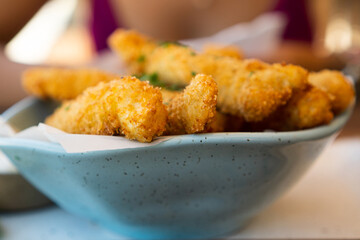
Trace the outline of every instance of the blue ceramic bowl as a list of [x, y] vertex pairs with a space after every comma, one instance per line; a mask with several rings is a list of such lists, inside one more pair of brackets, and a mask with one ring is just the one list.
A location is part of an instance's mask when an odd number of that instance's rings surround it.
[[[60, 145], [32, 140], [20, 140], [0, 138], [0, 147], [27, 179], [57, 204], [71, 213], [85, 217], [94, 221], [125, 236], [143, 239], [177, 239], [206, 238], [226, 236], [240, 229], [248, 220], [275, 200], [296, 181], [300, 178], [323, 150], [333, 139], [349, 118], [352, 109], [348, 109], [345, 113], [335, 118], [330, 125], [323, 126], [308, 130], [276, 133], [272, 132], [250, 133], [220, 133], [177, 136], [170, 140], [154, 146], [136, 149], [102, 151], [71, 154], [65, 152]], [[36, 124], [54, 109], [54, 104], [29, 98], [11, 108], [3, 115], [11, 124], [20, 129]]]

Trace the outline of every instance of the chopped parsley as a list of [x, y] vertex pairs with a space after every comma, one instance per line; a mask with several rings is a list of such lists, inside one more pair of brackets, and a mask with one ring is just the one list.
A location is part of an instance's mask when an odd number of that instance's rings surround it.
[[160, 46], [164, 47], [164, 48], [168, 47], [172, 45], [182, 46], [183, 47], [187, 47], [187, 46], [175, 41], [162, 41], [164, 42], [160, 42], [159, 45]]
[[144, 62], [146, 58], [145, 55], [141, 55], [137, 58], [137, 62], [140, 63]]
[[182, 89], [182, 87], [178, 85], [174, 84], [172, 84], [170, 85], [160, 81], [157, 73], [155, 72], [151, 74], [145, 74], [139, 77], [138, 78], [142, 81], [149, 81], [149, 82], [151, 85], [163, 88], [170, 90], [177, 91]]
[[173, 91], [178, 91], [182, 89], [182, 87], [180, 87], [180, 86], [176, 84], [173, 84], [169, 86], [164, 87], [167, 89]]
[[151, 85], [159, 86], [160, 82], [159, 81], [158, 75], [155, 71], [155, 73], [149, 74], [145, 74], [139, 77], [140, 80], [143, 81], [149, 81]]

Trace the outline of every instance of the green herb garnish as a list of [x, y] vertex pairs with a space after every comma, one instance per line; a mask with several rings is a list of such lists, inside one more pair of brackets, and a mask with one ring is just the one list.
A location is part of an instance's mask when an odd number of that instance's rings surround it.
[[172, 84], [170, 85], [160, 81], [157, 73], [155, 72], [151, 74], [145, 74], [139, 77], [138, 78], [142, 81], [149, 81], [149, 82], [151, 85], [159, 87], [170, 90], [177, 91], [182, 89], [182, 87], [178, 85], [174, 84]]
[[179, 91], [183, 89], [182, 87], [176, 84], [173, 84], [169, 86], [166, 86], [167, 89], [173, 91]]
[[137, 58], [137, 62], [140, 63], [144, 62], [146, 58], [145, 55], [141, 55]]
[[187, 46], [175, 41], [162, 41], [164, 42], [160, 42], [159, 45], [160, 46], [164, 47], [165, 48], [170, 46], [171, 45], [175, 45], [183, 47], [187, 47]]
[[138, 78], [142, 81], [149, 81], [150, 83], [151, 84], [157, 86], [160, 84], [158, 76], [159, 75], [155, 72], [156, 73], [149, 74], [145, 74]]

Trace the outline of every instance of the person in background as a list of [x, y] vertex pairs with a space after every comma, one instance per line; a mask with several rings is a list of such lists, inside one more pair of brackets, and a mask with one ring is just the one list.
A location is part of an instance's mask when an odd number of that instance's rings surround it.
[[90, 22], [91, 30], [96, 48], [99, 51], [107, 48], [106, 38], [118, 27], [131, 28], [158, 39], [167, 40], [175, 40], [202, 37], [211, 35], [225, 28], [240, 22], [248, 22], [266, 12], [278, 12], [284, 15], [287, 21], [282, 38], [281, 47], [268, 56], [262, 59], [269, 62], [287, 62], [301, 65], [310, 70], [319, 70], [325, 68], [341, 69], [344, 63], [335, 56], [321, 56], [314, 52], [315, 28], [315, 6], [320, 1], [298, 0], [258, 0], [254, 1], [238, 0], [195, 0], [175, 1], [170, 3], [166, 0], [152, 0], [151, 2], [144, 0], [129, 1], [125, 0], [92, 0], [92, 11]]
[[[316, 70], [324, 67], [337, 68], [342, 67], [331, 59], [322, 59], [314, 55], [311, 46], [313, 39], [313, 31], [308, 11], [308, 0], [257, 0], [253, 1], [241, 0], [184, 0], [180, 1], [158, 0], [88, 0], [91, 5], [90, 26], [96, 51], [100, 52], [107, 48], [106, 39], [118, 27], [134, 29], [158, 39], [169, 40], [175, 40], [207, 36], [215, 33], [222, 29], [240, 22], [247, 22], [266, 12], [273, 11], [279, 11], [285, 14], [288, 20], [288, 24], [283, 35], [283, 42], [280, 49], [274, 49], [274, 54], [263, 60], [271, 62], [285, 61], [291, 63], [302, 65], [307, 68]], [[6, 57], [3, 52], [3, 47], [26, 23], [47, 0], [19, 0], [7, 1], [3, 0], [0, 10], [0, 110], [11, 105], [25, 96], [20, 81], [22, 71], [28, 66], [11, 62]]]

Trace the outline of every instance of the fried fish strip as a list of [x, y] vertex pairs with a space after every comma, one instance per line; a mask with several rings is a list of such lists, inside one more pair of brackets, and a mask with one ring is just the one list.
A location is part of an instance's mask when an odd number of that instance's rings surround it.
[[271, 65], [254, 60], [242, 61], [232, 58], [218, 58], [204, 54], [193, 55], [191, 49], [186, 48], [175, 45], [172, 45], [165, 48], [161, 47], [156, 48], [150, 56], [144, 71], [151, 73], [155, 71], [158, 75], [160, 80], [170, 83], [177, 84], [189, 84], [188, 79], [196, 72], [212, 75], [217, 82], [219, 91], [218, 106], [221, 112], [243, 117], [250, 122], [260, 121], [268, 116], [279, 107], [285, 104], [291, 96], [293, 90], [302, 89], [306, 86], [307, 80], [307, 71], [300, 67], [292, 65], [283, 65], [279, 64]]
[[162, 96], [159, 89], [150, 86], [147, 82], [143, 82], [133, 77], [126, 77], [106, 83], [102, 82], [94, 87], [90, 87], [75, 99], [65, 102], [50, 116], [46, 119], [46, 123], [69, 133], [109, 135], [113, 135], [124, 134], [127, 139], [134, 139], [143, 142], [150, 142], [153, 138], [162, 134], [165, 130], [167, 114], [165, 107], [162, 102]]
[[[255, 122], [260, 121], [268, 116], [279, 107], [285, 104], [290, 97], [293, 91], [305, 88], [307, 81], [307, 71], [298, 66], [277, 64], [273, 65], [266, 64], [259, 61], [242, 61], [238, 59], [227, 57], [221, 58], [208, 54], [197, 54], [190, 48], [173, 44], [159, 45], [150, 51], [146, 52], [142, 52], [147, 60], [143, 66], [144, 71], [148, 74], [157, 73], [159, 80], [170, 84], [185, 85], [189, 84], [193, 75], [197, 73], [201, 73], [213, 76], [217, 83], [219, 91], [218, 96], [218, 107], [221, 112], [242, 117], [249, 122]], [[135, 50], [125, 49], [122, 54], [120, 49], [115, 49], [124, 56], [136, 52], [141, 51], [141, 47]], [[135, 33], [133, 32], [120, 31], [124, 38]], [[149, 42], [155, 44], [152, 40], [143, 38], [143, 42]], [[134, 47], [134, 44], [128, 47]]]
[[206, 54], [211, 55], [219, 57], [230, 57], [235, 58], [240, 60], [244, 58], [243, 54], [241, 50], [235, 46], [231, 45], [225, 46], [220, 46], [212, 44], [211, 44], [204, 46], [203, 53]]
[[294, 94], [294, 95], [283, 109], [284, 129], [282, 130], [295, 130], [311, 128], [317, 126], [330, 123], [333, 118], [333, 114], [331, 110], [331, 105], [330, 100], [322, 90], [312, 87], [305, 91], [300, 91]]
[[217, 95], [218, 90], [216, 83], [212, 77], [202, 74], [197, 74], [186, 88], [181, 92], [173, 92], [166, 90], [162, 90], [164, 103], [168, 112], [168, 117], [166, 129], [166, 134], [170, 135], [181, 134], [188, 134], [202, 132], [215, 116], [216, 111]]
[[129, 74], [142, 74], [144, 71], [144, 67], [147, 63], [149, 54], [156, 48], [157, 44], [151, 39], [135, 31], [131, 30], [127, 31], [121, 29], [117, 29], [109, 38], [108, 41], [108, 45], [119, 55], [120, 55], [126, 64], [129, 70]]
[[30, 68], [24, 72], [22, 80], [24, 89], [30, 94], [43, 99], [48, 98], [54, 99], [62, 101], [76, 98], [80, 94], [88, 87], [97, 85], [98, 83], [103, 81], [108, 82], [118, 77], [116, 75], [93, 69], [72, 69], [50, 68]]
[[286, 105], [280, 108], [270, 117], [257, 125], [253, 125], [253, 130], [258, 131], [258, 130], [271, 129], [279, 131], [289, 131], [306, 129], [329, 123], [333, 118], [333, 114], [331, 110], [331, 103], [329, 98], [325, 92], [315, 87], [309, 85], [305, 90], [296, 91]]
[[[294, 91], [302, 90], [306, 86], [307, 78], [307, 71], [298, 66], [290, 65], [284, 65], [276, 64], [264, 69], [252, 71], [244, 83], [242, 83], [239, 89], [236, 101], [231, 102], [234, 104], [238, 103], [241, 114], [243, 115], [248, 122], [255, 122], [260, 121], [269, 116], [279, 108], [287, 103]], [[233, 95], [237, 93], [232, 88], [231, 88]]]
[[[199, 112], [193, 112], [193, 114], [180, 114], [180, 111], [173, 111], [177, 109], [181, 109], [181, 106], [175, 107], [171, 107], [169, 106], [175, 97], [179, 97], [178, 98], [181, 103], [182, 94], [186, 92], [171, 91], [162, 89], [161, 92], [162, 92], [164, 104], [167, 106], [168, 113], [172, 116], [170, 121], [168, 121], [166, 133], [170, 135], [187, 133], [188, 134], [200, 132], [204, 133], [223, 132], [235, 132], [241, 130], [245, 119], [239, 117], [221, 113], [221, 112], [215, 110], [215, 116], [210, 118], [208, 114], [202, 114], [207, 109], [212, 112], [214, 111], [216, 103], [212, 103], [214, 108], [208, 105], [203, 109]], [[204, 101], [200, 102], [195, 100], [190, 102], [189, 108], [193, 109], [200, 106], [198, 104], [204, 105]], [[209, 85], [205, 85], [205, 81], [201, 84], [197, 84], [197, 88], [202, 91], [201, 88], [208, 87], [213, 87], [213, 91], [215, 89], [213, 84]], [[190, 125], [189, 122], [195, 123], [197, 127], [193, 126], [188, 128], [188, 132], [186, 132], [183, 126], [186, 125]], [[194, 88], [194, 79], [188, 87], [186, 91], [194, 91], [190, 87]], [[194, 117], [201, 120], [197, 122], [193, 121]]]
[[341, 72], [332, 70], [323, 70], [319, 72], [313, 72], [309, 74], [309, 82], [313, 85], [327, 93], [331, 101], [332, 109], [336, 115], [342, 112], [353, 102], [355, 97], [355, 93], [354, 89], [352, 85]]

